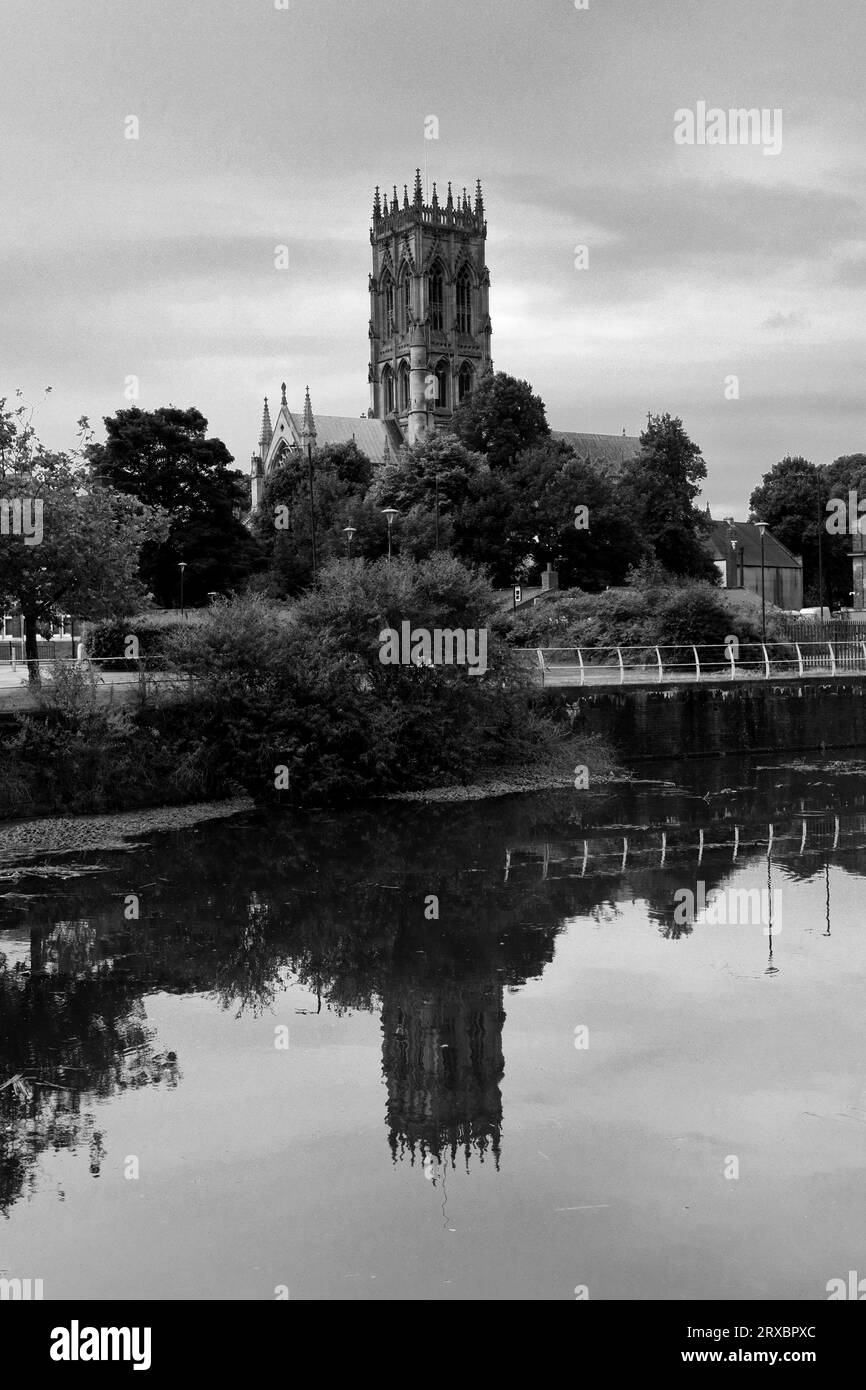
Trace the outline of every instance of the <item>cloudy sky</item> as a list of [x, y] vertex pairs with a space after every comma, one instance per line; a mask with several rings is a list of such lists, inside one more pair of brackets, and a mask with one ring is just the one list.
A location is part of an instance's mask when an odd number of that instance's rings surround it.
[[[866, 447], [864, 404], [866, 251], [863, 74], [866, 4], [858, 0], [594, 0], [584, 10], [560, 0], [77, 0], [72, 4], [3, 0], [6, 57], [0, 99], [3, 147], [0, 232], [0, 396], [21, 387], [49, 444], [70, 445], [81, 412], [95, 422], [123, 405], [126, 378], [139, 378], [141, 407], [196, 405], [245, 469], [257, 438], [263, 394], [277, 399], [283, 377], [296, 404], [307, 381], [319, 412], [360, 416], [367, 408], [368, 237], [373, 185], [410, 182], [426, 156], [430, 180], [485, 186], [495, 366], [531, 380], [555, 428], [637, 434], [649, 410], [679, 413], [709, 464], [707, 496], [716, 514], [745, 515], [749, 492], [765, 469], [789, 451], [823, 462]], [[782, 110], [782, 150], [776, 157], [754, 145], [678, 145], [674, 112], [698, 104]], [[425, 117], [438, 117], [439, 140], [424, 140]], [[275, 268], [275, 246], [289, 246], [289, 269]], [[574, 267], [578, 245], [589, 247], [588, 268]], [[129, 115], [139, 122], [139, 139], [124, 138]]]

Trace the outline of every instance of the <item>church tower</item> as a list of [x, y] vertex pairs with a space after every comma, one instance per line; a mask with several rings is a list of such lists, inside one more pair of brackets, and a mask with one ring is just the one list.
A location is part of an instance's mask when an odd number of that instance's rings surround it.
[[395, 186], [391, 202], [376, 189], [371, 233], [372, 267], [370, 278], [370, 417], [381, 420], [395, 419], [408, 443], [415, 443], [451, 417], [454, 409], [491, 365], [491, 323], [489, 315], [489, 274], [485, 261], [487, 231], [480, 180], [472, 206], [465, 189], [455, 201], [449, 182], [446, 203], [440, 206], [435, 182], [430, 203], [425, 203], [419, 169], [411, 202], [406, 185], [401, 208]]

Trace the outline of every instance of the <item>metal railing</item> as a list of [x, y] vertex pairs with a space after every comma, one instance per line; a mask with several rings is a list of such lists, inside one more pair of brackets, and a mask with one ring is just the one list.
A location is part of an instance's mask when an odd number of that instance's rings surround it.
[[546, 686], [566, 685], [589, 686], [596, 685], [714, 683], [725, 681], [762, 680], [866, 674], [866, 633], [863, 641], [852, 637], [843, 641], [711, 644], [664, 646], [623, 646], [521, 649], [540, 683]]

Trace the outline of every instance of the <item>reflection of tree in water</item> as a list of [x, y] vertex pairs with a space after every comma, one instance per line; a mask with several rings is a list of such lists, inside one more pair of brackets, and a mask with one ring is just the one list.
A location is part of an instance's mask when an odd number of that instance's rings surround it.
[[[683, 792], [656, 797], [617, 787], [582, 805], [578, 832], [574, 796], [568, 791], [461, 806], [382, 805], [348, 814], [229, 822], [161, 839], [130, 854], [100, 855], [110, 869], [99, 877], [73, 879], [11, 914], [31, 931], [30, 967], [0, 971], [0, 1080], [21, 1079], [0, 1091], [0, 1205], [7, 1206], [29, 1184], [39, 1151], [92, 1143], [92, 1164], [98, 1172], [102, 1143], [92, 1113], [93, 1101], [129, 1086], [177, 1082], [177, 1062], [172, 1053], [158, 1053], [146, 1025], [141, 997], [151, 991], [210, 993], [235, 1012], [269, 1009], [290, 973], [335, 1011], [381, 1008], [387, 1132], [394, 1156], [499, 1154], [502, 1139], [503, 991], [542, 974], [564, 921], [582, 915], [606, 926], [624, 901], [640, 897], [666, 937], [686, 936], [692, 927], [673, 922], [673, 893], [703, 877], [709, 892], [731, 872], [730, 862], [642, 864], [585, 873], [552, 861], [515, 860], [505, 881], [506, 849], [610, 831], [614, 845], [617, 815], [626, 828], [681, 825], [685, 832], [723, 815], [724, 807]], [[125, 921], [122, 906], [129, 892], [140, 895], [140, 920]], [[429, 893], [439, 896], [439, 920], [426, 921], [423, 906]], [[774, 805], [752, 788], [749, 809], [758, 816]], [[783, 791], [789, 803], [803, 800], [796, 779]]]
[[34, 1189], [38, 1157], [44, 1150], [88, 1146], [91, 1172], [98, 1176], [105, 1151], [102, 1136], [96, 1125], [92, 1104], [122, 1090], [165, 1081], [176, 1085], [177, 1065], [174, 1054], [155, 1054], [145, 1020], [145, 1013], [137, 984], [104, 968], [78, 978], [60, 973], [36, 973], [20, 964], [9, 970], [0, 956], [0, 1135], [0, 1210], [5, 1212], [23, 1191]]

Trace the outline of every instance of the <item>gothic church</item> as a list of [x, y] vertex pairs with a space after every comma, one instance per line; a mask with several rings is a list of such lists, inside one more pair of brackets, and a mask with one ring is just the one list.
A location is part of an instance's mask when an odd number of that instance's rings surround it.
[[[290, 411], [283, 382], [280, 409], [272, 426], [266, 397], [259, 441], [251, 461], [252, 507], [259, 507], [265, 478], [287, 452], [353, 441], [377, 465], [406, 443], [416, 443], [445, 423], [482, 374], [491, 369], [491, 323], [488, 300], [490, 279], [485, 259], [487, 229], [480, 179], [472, 202], [465, 189], [455, 201], [450, 182], [445, 203], [440, 203], [435, 182], [429, 204], [425, 203], [418, 169], [411, 201], [406, 184], [401, 207], [395, 186], [391, 200], [375, 192], [371, 229], [372, 271], [370, 275], [369, 372], [370, 405], [366, 417], [313, 416], [308, 388], [303, 411]], [[553, 432], [573, 446], [580, 455], [609, 468], [640, 452], [638, 439], [627, 437]]]

